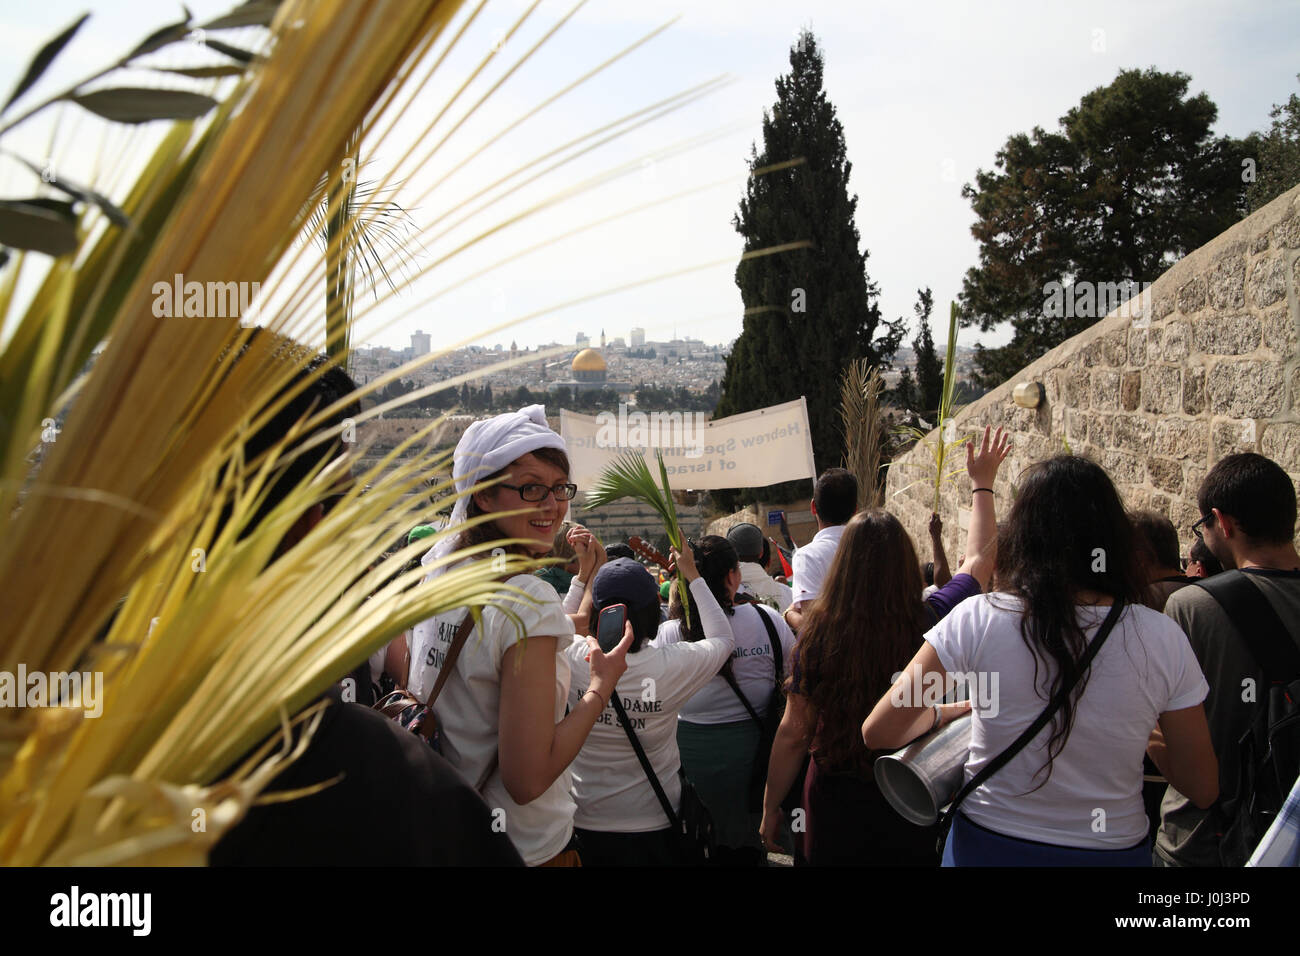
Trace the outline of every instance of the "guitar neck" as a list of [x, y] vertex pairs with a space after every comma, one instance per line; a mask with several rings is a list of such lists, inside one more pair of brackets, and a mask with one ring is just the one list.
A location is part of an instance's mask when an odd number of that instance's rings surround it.
[[628, 539], [628, 544], [631, 549], [642, 556], [654, 562], [666, 571], [671, 569], [670, 560], [638, 536], [634, 536]]

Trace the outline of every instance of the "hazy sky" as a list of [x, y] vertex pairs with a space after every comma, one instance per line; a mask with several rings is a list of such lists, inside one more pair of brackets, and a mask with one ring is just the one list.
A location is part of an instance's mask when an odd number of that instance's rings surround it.
[[[481, 339], [482, 344], [572, 342], [575, 331], [621, 337], [641, 325], [651, 338], [688, 335], [723, 343], [740, 333], [742, 308], [733, 273], [742, 242], [730, 223], [743, 192], [747, 157], [799, 26], [811, 25], [825, 54], [825, 87], [844, 127], [858, 207], [857, 223], [885, 317], [911, 316], [917, 287], [932, 286], [940, 319], [977, 254], [970, 207], [959, 193], [1012, 133], [1049, 128], [1089, 90], [1109, 83], [1120, 68], [1151, 67], [1190, 74], [1192, 93], [1205, 91], [1220, 109], [1216, 133], [1240, 136], [1267, 125], [1269, 108], [1297, 90], [1300, 2], [983, 2], [880, 3], [701, 0], [687, 4], [591, 0], [428, 161], [423, 156], [503, 70], [573, 6], [545, 1], [432, 133], [427, 127], [456, 87], [527, 5], [517, 0], [493, 0], [393, 134], [365, 151], [373, 164], [361, 179], [390, 175], [402, 185], [396, 195], [421, 233], [420, 268], [509, 215], [607, 170], [630, 164], [631, 174], [584, 192], [429, 271], [410, 290], [371, 313], [360, 339], [400, 347], [418, 327], [443, 342], [480, 333], [489, 326], [608, 288], [679, 270], [693, 271], [557, 311]], [[726, 73], [730, 85], [543, 177], [443, 234], [466, 211], [453, 208], [478, 190], [555, 147], [692, 86]], [[39, 97], [84, 76], [178, 14], [179, 3], [132, 0], [90, 4], [94, 15], [36, 92]], [[126, 192], [110, 175], [157, 132], [113, 130], [67, 106], [52, 151], [67, 173], [95, 177], [118, 199]], [[0, 37], [0, 89], [8, 90], [39, 45], [88, 7], [66, 0], [4, 1]], [[678, 23], [448, 176], [485, 139], [615, 52], [680, 13]], [[628, 208], [713, 183], [717, 184], [547, 246], [427, 303], [431, 294], [508, 255]], [[34, 158], [48, 150], [51, 123], [33, 122], [7, 137], [4, 145]], [[0, 159], [0, 195], [30, 195], [34, 179]], [[233, 6], [232, 1], [191, 0], [199, 21]], [[647, 154], [712, 134], [701, 146], [651, 161]], [[215, 53], [175, 50], [169, 62], [218, 62]], [[160, 74], [138, 74], [133, 82], [159, 83]], [[376, 326], [413, 309], [383, 333]], [[983, 337], [991, 344], [1006, 340], [1005, 332]]]

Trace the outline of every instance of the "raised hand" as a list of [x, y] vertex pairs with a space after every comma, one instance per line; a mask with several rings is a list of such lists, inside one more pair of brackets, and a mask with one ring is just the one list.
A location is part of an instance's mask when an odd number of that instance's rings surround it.
[[986, 426], [978, 452], [974, 442], [967, 442], [967, 472], [975, 487], [983, 487], [992, 488], [998, 469], [1010, 451], [1009, 437], [1000, 426], [991, 440], [991, 426]]

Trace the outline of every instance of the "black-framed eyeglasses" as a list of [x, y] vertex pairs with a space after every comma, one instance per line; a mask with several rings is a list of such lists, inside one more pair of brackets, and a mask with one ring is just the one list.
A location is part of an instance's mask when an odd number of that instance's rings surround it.
[[538, 483], [531, 483], [520, 486], [515, 486], [501, 483], [500, 487], [517, 491], [524, 502], [534, 503], [544, 501], [548, 494], [554, 494], [555, 498], [560, 501], [572, 500], [576, 495], [578, 488], [575, 483], [563, 483], [551, 487]]
[[1202, 525], [1208, 525], [1212, 523], [1214, 517], [1213, 512], [1203, 516], [1196, 522], [1192, 525], [1191, 530], [1193, 534], [1198, 540], [1203, 541], [1203, 537], [1200, 529]]

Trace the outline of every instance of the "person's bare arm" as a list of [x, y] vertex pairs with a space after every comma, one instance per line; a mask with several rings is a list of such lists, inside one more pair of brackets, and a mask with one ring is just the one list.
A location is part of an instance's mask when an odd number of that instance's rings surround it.
[[934, 568], [933, 573], [933, 582], [935, 586], [942, 587], [951, 581], [952, 576], [942, 539], [942, 520], [936, 511], [931, 517], [929, 525], [929, 530], [932, 546]]
[[404, 631], [388, 644], [385, 653], [384, 671], [393, 678], [397, 687], [406, 688], [409, 675], [409, 658], [410, 650], [408, 642], [408, 633]]
[[790, 627], [792, 631], [797, 634], [803, 622], [803, 602], [796, 602], [789, 607], [783, 615], [786, 622]]
[[862, 725], [863, 740], [867, 747], [874, 750], [892, 749], [902, 747], [919, 737], [951, 722], [970, 710], [970, 701], [930, 706], [923, 706], [921, 688], [929, 681], [932, 687], [937, 679], [938, 686], [947, 686], [947, 675], [933, 646], [926, 641], [887, 693], [877, 703]]
[[1160, 715], [1158, 729], [1154, 731], [1148, 743], [1147, 752], [1169, 784], [1192, 801], [1199, 809], [1208, 809], [1219, 795], [1219, 773], [1203, 705], [1198, 704], [1191, 707], [1166, 712]]
[[772, 744], [760, 831], [764, 844], [775, 851], [779, 846], [779, 832], [782, 819], [781, 802], [794, 784], [804, 757], [811, 743], [813, 722], [812, 709], [804, 696], [792, 693], [787, 697], [786, 708]]
[[556, 725], [554, 718], [556, 686], [556, 641], [573, 639], [554, 636], [530, 636], [511, 647], [504, 656], [501, 673], [499, 713], [499, 759], [502, 781], [512, 800], [523, 806], [542, 795], [575, 758], [626, 669], [626, 654], [634, 636], [628, 621], [622, 642], [608, 655], [602, 653], [593, 638], [588, 638], [592, 680], [578, 705]]
[[[973, 491], [971, 515], [964, 560], [956, 573], [967, 573], [977, 580], [982, 590], [987, 588], [995, 565], [997, 529], [994, 496], [990, 491]], [[992, 489], [998, 469], [1009, 453], [1009, 438], [1000, 427], [991, 439], [991, 429], [986, 426], [978, 453], [973, 442], [967, 442], [967, 470], [974, 488]]]

